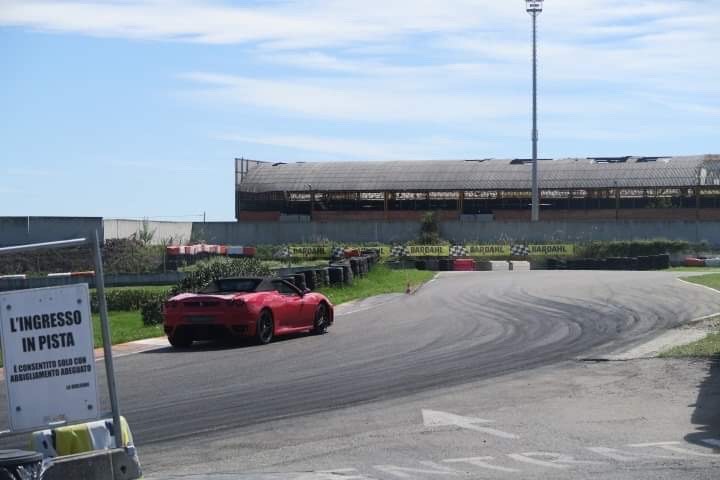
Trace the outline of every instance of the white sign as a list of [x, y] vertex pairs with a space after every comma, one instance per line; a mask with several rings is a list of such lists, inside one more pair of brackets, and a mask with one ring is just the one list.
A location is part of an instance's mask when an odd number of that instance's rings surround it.
[[99, 409], [94, 358], [93, 335], [88, 286], [83, 284], [8, 292], [0, 294], [0, 330], [11, 431], [22, 431], [52, 427], [62, 424], [97, 419], [99, 415]]
[[528, 13], [529, 12], [541, 12], [543, 8], [543, 0], [526, 0], [526, 5]]

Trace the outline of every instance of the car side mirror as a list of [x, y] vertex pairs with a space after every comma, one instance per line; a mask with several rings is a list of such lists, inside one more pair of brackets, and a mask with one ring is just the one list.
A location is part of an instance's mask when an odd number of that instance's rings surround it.
[[311, 293], [311, 290], [308, 288], [304, 288], [301, 292], [301, 296], [303, 296], [309, 293]]

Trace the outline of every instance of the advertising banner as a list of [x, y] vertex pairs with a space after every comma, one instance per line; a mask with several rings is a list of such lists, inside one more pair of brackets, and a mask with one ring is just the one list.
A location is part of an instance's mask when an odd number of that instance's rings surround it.
[[328, 259], [330, 256], [332, 251], [332, 247], [328, 245], [292, 245], [289, 247], [290, 251], [290, 256], [294, 258], [313, 259]]
[[503, 257], [510, 256], [511, 253], [511, 249], [510, 245], [483, 245], [469, 244], [464, 246], [468, 255], [474, 257]]

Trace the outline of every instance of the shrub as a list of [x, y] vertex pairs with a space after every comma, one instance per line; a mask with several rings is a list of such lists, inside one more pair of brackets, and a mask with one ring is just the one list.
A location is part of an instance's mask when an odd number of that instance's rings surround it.
[[426, 212], [422, 219], [418, 243], [422, 245], [436, 245], [441, 241], [438, 222], [437, 212]]
[[163, 305], [168, 295], [156, 293], [154, 298], [145, 300], [140, 306], [140, 308], [143, 324], [147, 326], [158, 325], [163, 322], [163, 317], [162, 313]]
[[663, 240], [658, 239], [656, 240], [628, 241], [594, 242], [584, 245], [578, 247], [576, 253], [577, 257], [592, 258], [631, 257], [657, 255], [684, 252], [692, 249], [692, 245], [686, 241]]
[[271, 275], [271, 271], [264, 263], [257, 259], [253, 258], [246, 258], [232, 259], [220, 257], [210, 261], [197, 265], [188, 275], [171, 290], [171, 294], [175, 295], [182, 292], [196, 292], [218, 278], [240, 276], [254, 276], [263, 277]]

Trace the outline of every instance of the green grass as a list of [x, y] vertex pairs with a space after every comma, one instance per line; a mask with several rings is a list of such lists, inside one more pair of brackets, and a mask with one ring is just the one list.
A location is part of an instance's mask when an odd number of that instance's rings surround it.
[[705, 338], [687, 345], [675, 347], [660, 354], [659, 357], [664, 358], [706, 358], [720, 356], [720, 332], [716, 333], [712, 333], [705, 337]]
[[[711, 333], [701, 340], [685, 345], [674, 347], [658, 355], [662, 358], [706, 358], [720, 355], [720, 330], [716, 333]], [[691, 277], [685, 277], [683, 280], [716, 289], [720, 291], [720, 273], [715, 273], [706, 275]], [[720, 316], [707, 320], [716, 325], [720, 324]]]
[[391, 293], [400, 293], [405, 291], [408, 282], [414, 287], [426, 282], [434, 276], [434, 272], [413, 270], [394, 270], [382, 265], [377, 265], [365, 278], [356, 278], [352, 286], [336, 287], [328, 287], [318, 290], [329, 298], [332, 303], [336, 305], [347, 302], [366, 298], [375, 295]]
[[[169, 292], [173, 286], [164, 285], [158, 286], [138, 286], [116, 287], [105, 287], [106, 294], [112, 291], [127, 290], [137, 290], [135, 289], [147, 290], [159, 293], [165, 292]], [[95, 292], [95, 289], [90, 289], [91, 292]]]
[[[144, 325], [139, 311], [112, 311], [108, 313], [109, 318], [112, 344], [118, 344], [148, 338], [162, 336], [164, 333], [161, 325], [149, 326]], [[95, 347], [102, 347], [102, 332], [100, 324], [100, 319], [98, 314], [93, 314], [93, 325], [94, 341]]]
[[693, 283], [706, 286], [720, 291], [720, 273], [715, 273], [711, 274], [691, 277], [684, 277], [683, 280]]
[[683, 272], [704, 273], [720, 273], [720, 269], [716, 268], [700, 267], [692, 267], [680, 266], [678, 267], [671, 267], [670, 271], [677, 272]]

